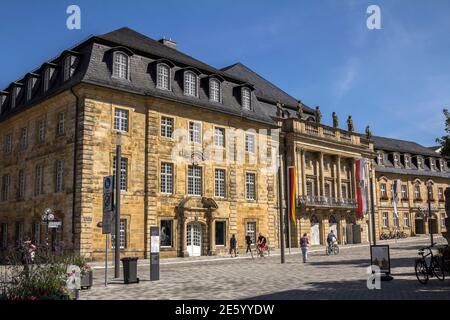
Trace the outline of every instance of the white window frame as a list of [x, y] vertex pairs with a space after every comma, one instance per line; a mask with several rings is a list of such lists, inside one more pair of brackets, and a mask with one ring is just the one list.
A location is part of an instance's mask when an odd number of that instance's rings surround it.
[[35, 180], [35, 196], [37, 196], [43, 194], [44, 178], [44, 168], [42, 165], [38, 165], [37, 167], [36, 165]]
[[19, 170], [18, 177], [18, 196], [20, 199], [24, 198], [25, 194], [25, 174], [24, 170]]
[[408, 189], [407, 185], [401, 185], [401, 199], [408, 199]]
[[[251, 133], [246, 133], [245, 136], [245, 151], [251, 153], [255, 153], [256, 151], [256, 141], [255, 134]], [[251, 136], [251, 140], [250, 138]]]
[[381, 198], [387, 198], [387, 184], [383, 182], [383, 183], [380, 184], [380, 194]]
[[112, 74], [113, 78], [125, 80], [129, 80], [129, 73], [130, 73], [129, 69], [130, 60], [129, 56], [125, 53], [121, 51], [118, 51], [113, 53], [113, 72]]
[[389, 226], [389, 213], [387, 212], [383, 212], [382, 215], [382, 220], [383, 226], [384, 228], [388, 228]]
[[[157, 66], [157, 88], [159, 89], [171, 91], [171, 69], [167, 64], [163, 63], [158, 63]], [[167, 74], [165, 74], [166, 69], [167, 70]]]
[[250, 201], [254, 201], [258, 198], [257, 197], [256, 173], [250, 172], [246, 172], [245, 177], [245, 194], [246, 200]]
[[246, 224], [246, 235], [249, 235], [252, 241], [252, 244], [256, 244], [257, 234], [257, 225], [256, 221], [247, 221]]
[[409, 213], [405, 213], [407, 212], [403, 213], [403, 226], [409, 228], [410, 226], [410, 224]]
[[114, 108], [114, 130], [118, 132], [128, 132], [129, 130], [129, 118], [130, 114], [128, 109], [118, 108]]
[[251, 91], [250, 89], [246, 87], [242, 87], [241, 90], [241, 104], [242, 108], [248, 110], [252, 110], [252, 106]]
[[216, 198], [225, 198], [226, 196], [226, 170], [221, 168], [216, 168], [215, 171], [215, 178], [214, 182], [215, 188], [214, 193]]
[[55, 193], [62, 192], [64, 188], [63, 182], [64, 174], [64, 160], [56, 160], [55, 169]]
[[57, 135], [63, 135], [65, 132], [65, 112], [59, 112], [58, 114], [57, 131]]
[[439, 187], [438, 190], [438, 200], [445, 200], [444, 193], [444, 189], [441, 187]]
[[172, 117], [165, 116], [161, 116], [161, 133], [160, 131], [161, 137], [172, 139], [173, 138], [174, 126], [174, 118]]
[[[121, 162], [120, 189], [125, 192], [128, 190], [128, 158], [124, 157], [121, 157]], [[115, 178], [116, 162], [116, 158], [114, 155], [113, 160], [113, 170], [112, 174]]]
[[202, 196], [203, 192], [203, 169], [201, 166], [189, 165], [188, 168], [187, 191], [189, 192], [187, 192], [189, 196]]
[[214, 130], [214, 143], [215, 147], [221, 148], [225, 148], [225, 138], [226, 132], [225, 128], [219, 127], [215, 127]]
[[194, 121], [190, 121], [189, 124], [189, 140], [191, 143], [200, 144], [202, 143], [202, 123], [200, 122]]
[[421, 199], [421, 192], [420, 185], [416, 183], [415, 185], [414, 183], [414, 199], [416, 200]]
[[210, 101], [220, 103], [222, 100], [222, 92], [221, 83], [218, 79], [214, 78], [211, 78], [209, 82], [209, 99]]
[[22, 129], [21, 127], [20, 140], [20, 148], [22, 149], [26, 149], [28, 146], [28, 127], [23, 127]]
[[174, 167], [173, 163], [163, 162], [162, 162], [160, 166], [160, 192], [163, 194], [173, 194], [174, 192]]
[[184, 94], [188, 96], [198, 97], [198, 76], [192, 71], [185, 71], [184, 74]]
[[75, 61], [75, 57], [70, 55], [65, 57], [64, 61], [63, 80], [64, 82], [70, 80], [73, 75], [73, 66]]

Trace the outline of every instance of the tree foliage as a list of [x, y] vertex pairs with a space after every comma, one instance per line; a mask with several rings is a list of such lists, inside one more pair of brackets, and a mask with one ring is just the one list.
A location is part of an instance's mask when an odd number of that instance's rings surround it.
[[445, 129], [446, 135], [436, 139], [436, 142], [440, 144], [442, 146], [441, 153], [443, 156], [450, 157], [450, 114], [448, 110], [449, 109], [445, 109], [444, 108], [443, 113], [445, 117]]

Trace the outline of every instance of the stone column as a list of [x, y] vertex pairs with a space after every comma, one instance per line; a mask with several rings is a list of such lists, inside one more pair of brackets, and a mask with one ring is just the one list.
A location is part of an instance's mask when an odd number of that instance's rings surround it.
[[323, 196], [325, 196], [325, 186], [324, 169], [324, 156], [322, 152], [320, 152], [319, 155], [319, 162], [320, 168], [319, 172], [320, 176], [320, 186], [321, 192], [319, 193]]
[[342, 185], [341, 168], [341, 157], [339, 154], [337, 157], [337, 185], [338, 185], [336, 194], [337, 198], [342, 198]]

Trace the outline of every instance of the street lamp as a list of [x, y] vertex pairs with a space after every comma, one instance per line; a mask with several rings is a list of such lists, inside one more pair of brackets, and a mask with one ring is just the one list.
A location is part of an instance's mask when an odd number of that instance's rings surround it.
[[53, 221], [55, 218], [54, 214], [52, 209], [48, 208], [46, 209], [45, 209], [43, 214], [42, 214], [41, 218], [44, 223], [46, 223], [47, 228], [46, 229], [46, 245], [47, 255], [48, 257], [49, 238], [49, 222]]

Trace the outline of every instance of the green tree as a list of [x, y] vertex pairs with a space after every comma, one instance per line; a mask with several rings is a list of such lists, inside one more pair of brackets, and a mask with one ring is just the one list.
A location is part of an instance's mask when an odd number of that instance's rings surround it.
[[444, 109], [443, 111], [445, 118], [445, 129], [446, 135], [442, 136], [441, 138], [437, 138], [436, 141], [438, 143], [442, 146], [441, 154], [444, 156], [450, 157], [450, 114], [448, 110], [449, 109]]

